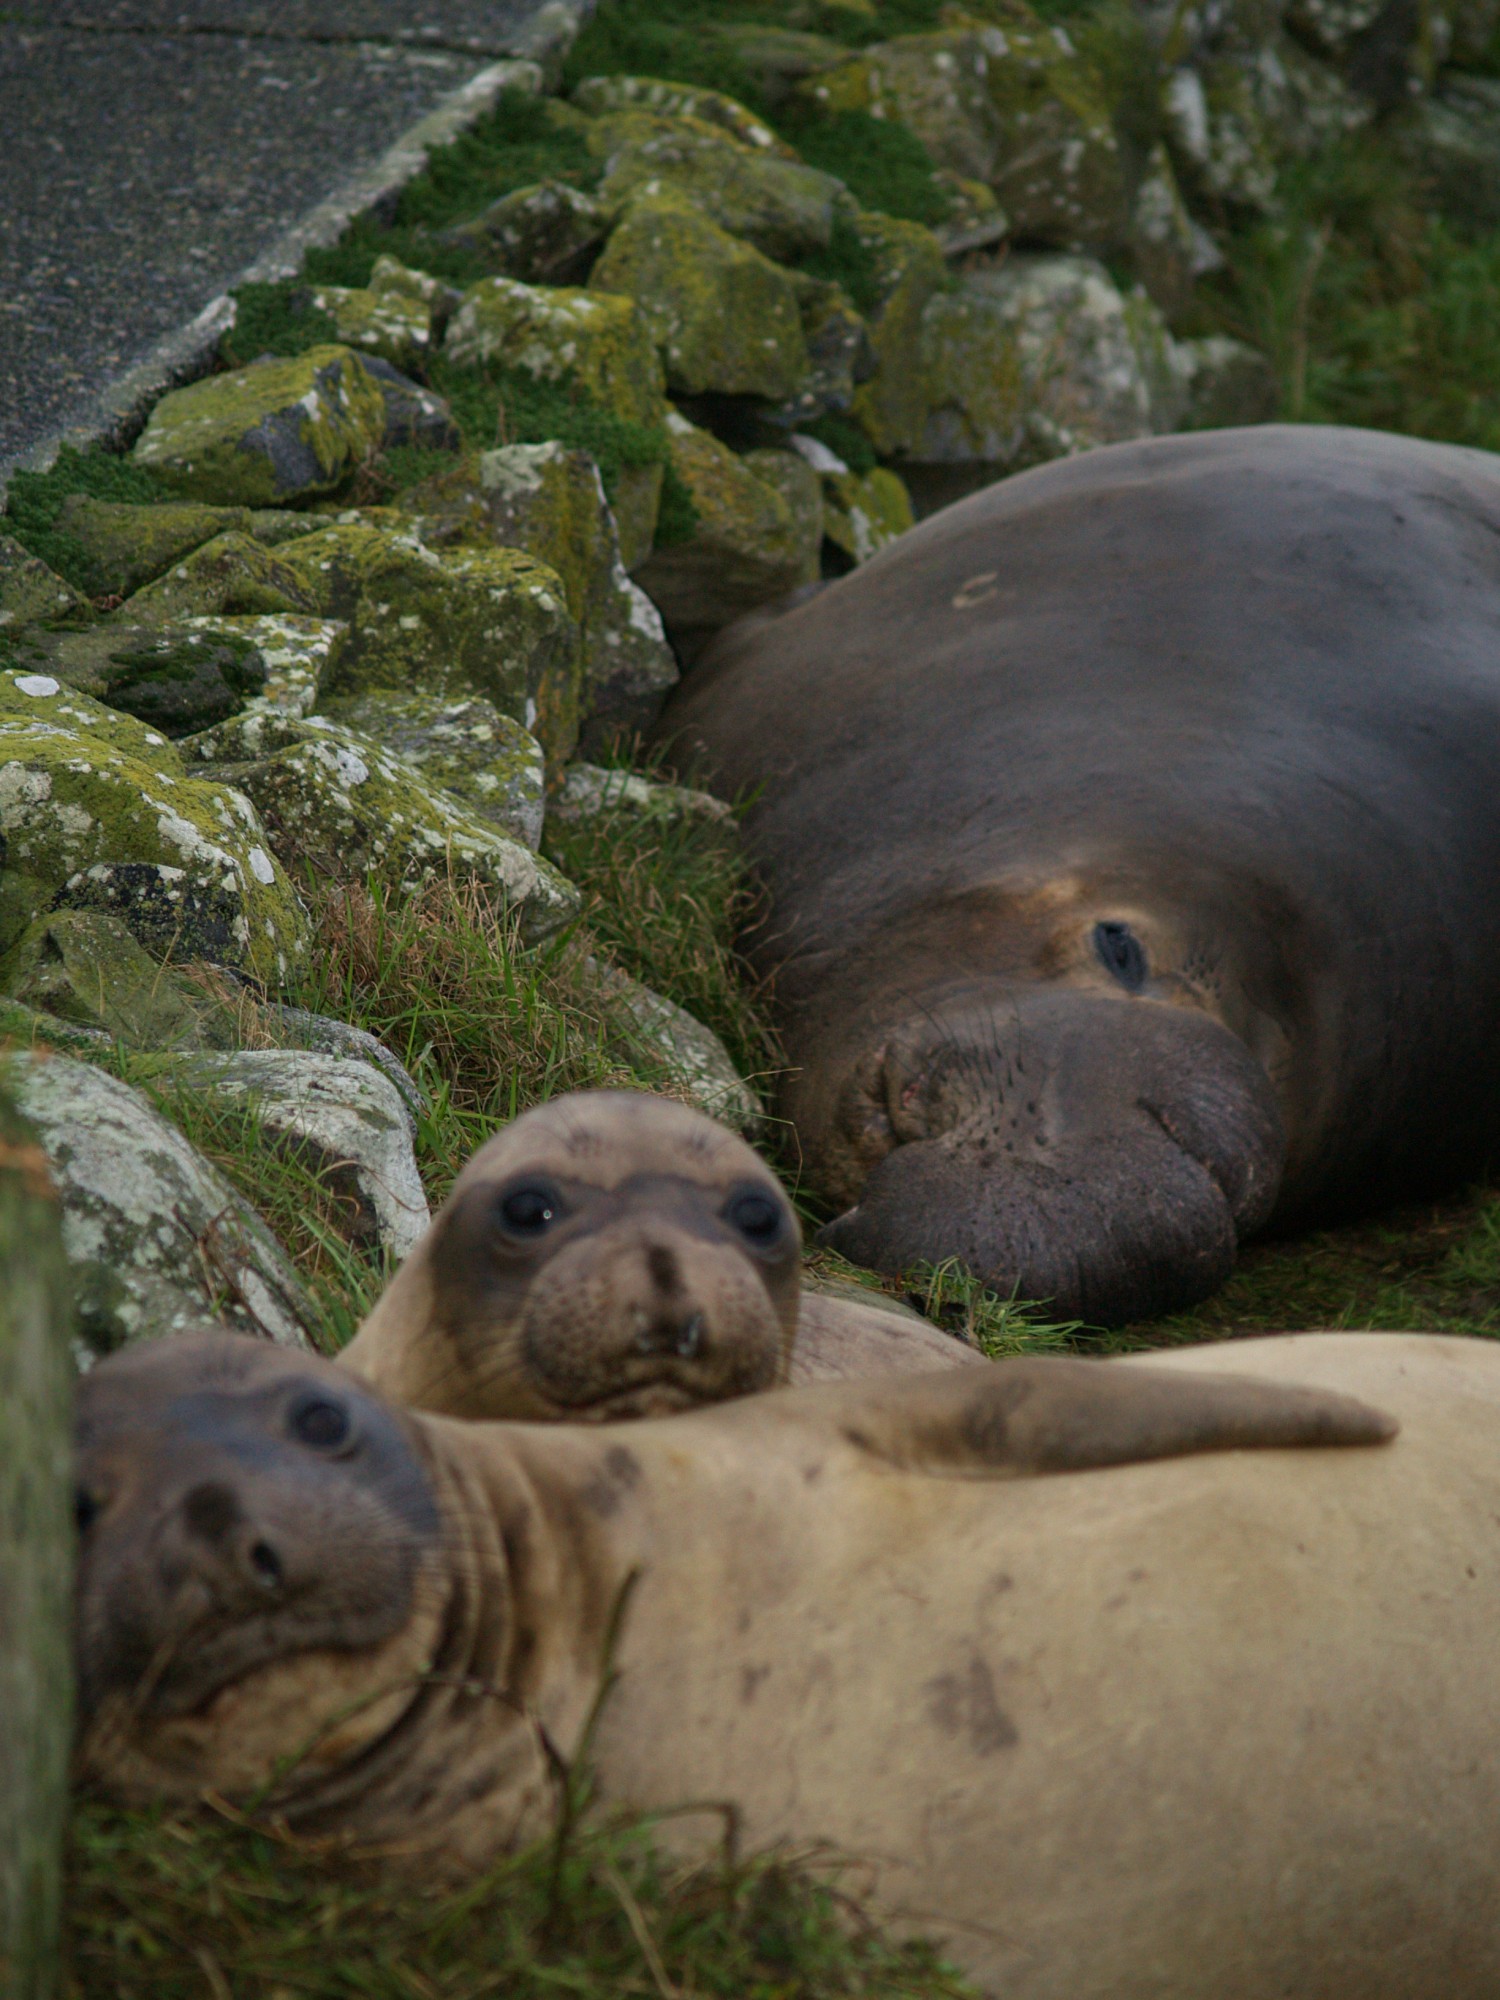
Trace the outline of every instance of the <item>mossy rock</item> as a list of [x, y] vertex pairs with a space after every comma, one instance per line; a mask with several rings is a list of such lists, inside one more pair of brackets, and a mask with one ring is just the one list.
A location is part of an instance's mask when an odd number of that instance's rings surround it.
[[574, 106], [595, 117], [635, 110], [653, 113], [672, 119], [690, 119], [718, 128], [745, 146], [765, 154], [796, 160], [796, 152], [763, 121], [735, 98], [714, 89], [649, 76], [613, 75], [589, 77], [578, 84], [571, 95]]
[[131, 626], [111, 621], [81, 632], [38, 635], [36, 643], [24, 647], [21, 662], [36, 671], [53, 674], [72, 687], [173, 737], [189, 734], [229, 717], [265, 688], [267, 667], [252, 638], [185, 627]]
[[669, 387], [678, 393], [752, 395], [778, 403], [802, 389], [810, 370], [795, 282], [788, 272], [716, 225], [682, 194], [667, 190], [637, 196], [627, 207], [592, 273], [591, 294], [623, 294], [633, 299], [661, 354]]
[[786, 503], [792, 519], [800, 553], [799, 575], [793, 589], [817, 581], [820, 575], [820, 553], [825, 530], [823, 489], [819, 476], [797, 451], [772, 447], [752, 450], [743, 455], [743, 465], [758, 479], [779, 493]]
[[312, 296], [314, 307], [332, 319], [339, 342], [376, 354], [402, 370], [419, 363], [433, 350], [432, 312], [425, 302], [395, 289], [351, 288], [327, 286], [315, 289]]
[[176, 965], [162, 965], [144, 951], [122, 919], [97, 911], [63, 910], [37, 917], [0, 958], [0, 992], [63, 1025], [100, 1032], [134, 1049], [195, 1048], [230, 1049], [239, 1045], [242, 1024], [235, 1004], [226, 991]]
[[36, 1128], [61, 1202], [64, 1246], [74, 1283], [80, 1363], [86, 1366], [132, 1341], [221, 1324], [290, 1346], [309, 1347], [310, 1304], [285, 1254], [254, 1210], [139, 1091], [92, 1064], [27, 1051], [4, 1060], [4, 1081]]
[[806, 423], [825, 413], [842, 413], [850, 410], [857, 386], [875, 375], [877, 364], [869, 329], [841, 285], [796, 273], [798, 300], [810, 368], [799, 391], [772, 414], [778, 423]]
[[823, 479], [825, 537], [857, 567], [915, 525], [910, 495], [900, 477], [889, 468], [877, 467], [863, 474], [846, 469]]
[[316, 610], [315, 598], [288, 557], [297, 542], [283, 542], [273, 549], [248, 532], [230, 531], [203, 543], [129, 598], [121, 616], [140, 623], [176, 623], [184, 619], [229, 613], [242, 615], [296, 612], [311, 614]]
[[712, 41], [729, 53], [737, 67], [754, 77], [763, 101], [775, 114], [791, 103], [800, 84], [845, 62], [852, 51], [829, 36], [804, 30], [755, 22], [732, 22], [712, 27]]
[[1186, 429], [1220, 429], [1274, 421], [1280, 400], [1276, 374], [1267, 357], [1249, 345], [1228, 336], [1218, 335], [1174, 343], [1174, 361], [1181, 381], [1184, 404], [1181, 424]]
[[698, 516], [690, 538], [655, 550], [638, 578], [660, 610], [679, 650], [691, 654], [710, 633], [738, 616], [796, 588], [805, 571], [805, 539], [782, 493], [752, 472], [745, 463], [715, 437], [673, 412], [667, 423], [673, 469], [690, 494]]
[[306, 918], [248, 800], [231, 788], [187, 774], [176, 749], [161, 734], [46, 675], [0, 671], [0, 825], [7, 865], [0, 875], [0, 949], [9, 945], [37, 915], [59, 908], [100, 908], [123, 919], [140, 942], [157, 957], [204, 958], [253, 972], [274, 985], [283, 981], [306, 948]]
[[430, 550], [416, 538], [354, 517], [294, 543], [285, 552], [321, 616], [345, 621], [349, 631], [326, 681], [326, 694], [352, 696], [378, 689], [414, 689], [455, 699], [478, 694], [536, 734], [554, 763], [564, 761], [577, 739], [581, 669], [578, 631], [557, 573], [518, 548]]
[[375, 259], [366, 288], [378, 299], [399, 298], [417, 303], [426, 309], [434, 341], [439, 337], [448, 320], [462, 302], [463, 289], [436, 275], [407, 265], [387, 252]]
[[383, 691], [329, 703], [329, 718], [357, 730], [418, 768], [429, 782], [457, 798], [476, 815], [535, 853], [540, 844], [545, 810], [546, 761], [542, 746], [517, 722], [480, 697], [454, 701], [416, 691]]
[[498, 275], [471, 287], [448, 332], [445, 352], [456, 362], [523, 369], [542, 380], [574, 382], [581, 394], [617, 416], [649, 427], [661, 423], [665, 412], [665, 381], [651, 330], [631, 298], [586, 289], [537, 287]]
[[231, 722], [188, 743], [189, 753], [247, 794], [261, 813], [277, 852], [293, 866], [340, 879], [355, 879], [370, 871], [393, 872], [413, 887], [450, 872], [458, 880], [476, 880], [520, 916], [524, 936], [533, 941], [552, 936], [580, 914], [579, 893], [557, 871], [436, 784], [416, 764], [344, 723], [318, 715], [300, 722], [264, 713]]
[[617, 208], [645, 189], [659, 185], [679, 192], [712, 221], [773, 259], [791, 262], [830, 247], [836, 213], [855, 207], [842, 181], [802, 163], [757, 151], [728, 137], [722, 130], [693, 119], [660, 119], [636, 113], [599, 121], [612, 140], [598, 194], [600, 200]]
[[1165, 145], [1158, 144], [1151, 152], [1132, 195], [1129, 220], [1129, 240], [1135, 273], [1157, 306], [1169, 316], [1182, 310], [1189, 300], [1196, 275], [1220, 258], [1211, 238], [1194, 223], [1183, 200]]
[[359, 464], [377, 453], [386, 433], [385, 398], [359, 356], [346, 346], [325, 345], [288, 359], [269, 360], [201, 380], [164, 396], [155, 407], [132, 455], [184, 496], [213, 503], [261, 507], [332, 490]]
[[0, 532], [0, 644], [11, 634], [28, 626], [51, 627], [87, 624], [95, 615], [87, 599], [69, 583], [10, 536]]
[[83, 551], [79, 569], [90, 597], [129, 596], [199, 546], [228, 531], [249, 531], [250, 513], [245, 508], [215, 508], [190, 503], [142, 505], [102, 501], [86, 494], [72, 494], [64, 503], [57, 526]]
[[1176, 420], [1159, 421], [1152, 395], [1164, 393], [1159, 371], [1170, 368], [1171, 346], [1165, 327], [1144, 294], [1128, 302], [1101, 266], [1086, 258], [1019, 255], [994, 268], [968, 273], [957, 291], [933, 298], [925, 313], [923, 358], [930, 413], [917, 458], [929, 463], [977, 462], [1004, 471], [1099, 445], [1144, 437]]
[[582, 679], [579, 699], [580, 741], [587, 752], [650, 728], [679, 673], [655, 605], [625, 570], [614, 516], [605, 497], [598, 469], [587, 453], [555, 443], [511, 446], [485, 454], [479, 462], [479, 480], [491, 533], [504, 544], [525, 549], [560, 575], [570, 611], [578, 623], [582, 653]]
[[867, 212], [860, 215], [855, 226], [860, 243], [874, 261], [879, 302], [868, 323], [876, 364], [875, 372], [855, 391], [851, 411], [882, 457], [916, 451], [924, 435], [928, 406], [923, 380], [923, 316], [929, 301], [948, 285], [948, 272], [942, 248], [932, 232], [917, 224]]
[[189, 621], [190, 628], [252, 644], [264, 665], [264, 685], [246, 706], [265, 707], [301, 717], [318, 707], [321, 688], [331, 680], [348, 627], [344, 622], [296, 614], [203, 616]]
[[752, 1132], [760, 1122], [760, 1106], [720, 1039], [686, 1010], [614, 966], [595, 961], [594, 968], [601, 999], [616, 1036], [627, 1047], [640, 1046], [661, 1062], [678, 1091], [699, 1109], [739, 1131]]
[[577, 762], [568, 765], [548, 807], [548, 822], [567, 827], [584, 826], [604, 815], [623, 816], [663, 829], [687, 823], [716, 827], [732, 837], [737, 832], [732, 806], [707, 791], [652, 780], [632, 771]]
[[989, 61], [983, 29], [966, 27], [897, 38], [868, 46], [836, 67], [823, 69], [805, 84], [800, 95], [830, 113], [860, 112], [906, 126], [920, 140], [936, 165], [987, 183], [1002, 149], [1001, 118], [988, 88]]
[[607, 236], [612, 218], [610, 210], [592, 195], [561, 181], [547, 180], [510, 191], [472, 220], [443, 232], [444, 243], [472, 249], [487, 259], [495, 272], [530, 284], [566, 287], [586, 277], [593, 258]]

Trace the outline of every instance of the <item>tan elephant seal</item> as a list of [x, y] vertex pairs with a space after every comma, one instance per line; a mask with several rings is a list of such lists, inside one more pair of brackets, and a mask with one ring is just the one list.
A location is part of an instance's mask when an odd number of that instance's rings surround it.
[[485, 1144], [461, 1172], [449, 1199], [340, 1359], [398, 1403], [470, 1418], [607, 1420], [656, 1414], [751, 1393], [785, 1381], [925, 1369], [983, 1358], [914, 1316], [801, 1292], [801, 1231], [793, 1208], [770, 1169], [738, 1135], [684, 1105], [643, 1092], [586, 1092], [560, 1097], [520, 1117]]
[[[1438, 1337], [1317, 1335], [1111, 1361], [1024, 1360], [904, 1382], [816, 1385], [621, 1428], [467, 1424], [391, 1410], [344, 1370], [235, 1338], [145, 1344], [103, 1363], [81, 1385], [79, 1637], [86, 1777], [128, 1798], [246, 1795], [276, 1775], [266, 1805], [299, 1827], [395, 1844], [406, 1856], [471, 1868], [548, 1823], [556, 1759], [576, 1756], [615, 1618], [614, 1679], [592, 1745], [604, 1807], [732, 1806], [747, 1846], [825, 1841], [859, 1859], [876, 1908], [938, 1934], [985, 1990], [1019, 2000], [1486, 2000], [1500, 1990], [1500, 1761], [1494, 1755], [1500, 1631], [1500, 1348]], [[1393, 1425], [1333, 1389], [1400, 1416], [1401, 1436], [1386, 1450], [1325, 1449], [1388, 1437]], [[707, 1848], [723, 1833], [717, 1809], [693, 1824]]]

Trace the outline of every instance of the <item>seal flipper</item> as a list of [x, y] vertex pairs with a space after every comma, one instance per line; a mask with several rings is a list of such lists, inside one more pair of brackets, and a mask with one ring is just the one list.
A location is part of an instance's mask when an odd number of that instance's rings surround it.
[[841, 1392], [836, 1421], [848, 1443], [893, 1467], [940, 1477], [993, 1479], [1079, 1471], [1220, 1450], [1370, 1445], [1390, 1441], [1400, 1428], [1393, 1418], [1352, 1398], [1320, 1389], [1268, 1383], [1246, 1377], [1201, 1375], [1114, 1365], [1098, 1360], [1028, 1357], [1005, 1361], [988, 1370], [971, 1370], [873, 1385], [857, 1398]]

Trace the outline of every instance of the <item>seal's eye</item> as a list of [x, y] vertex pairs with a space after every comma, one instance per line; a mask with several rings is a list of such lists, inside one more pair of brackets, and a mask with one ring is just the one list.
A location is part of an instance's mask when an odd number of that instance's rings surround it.
[[722, 1212], [729, 1223], [758, 1248], [768, 1248], [780, 1238], [783, 1229], [784, 1213], [782, 1206], [773, 1196], [758, 1190], [747, 1190], [734, 1196]]
[[1129, 992], [1140, 992], [1148, 978], [1148, 964], [1145, 951], [1128, 924], [1117, 920], [1105, 920], [1095, 924], [1093, 934], [1094, 949], [1102, 964]]
[[509, 1190], [499, 1201], [498, 1210], [503, 1225], [512, 1234], [525, 1238], [535, 1238], [544, 1233], [563, 1213], [563, 1203], [556, 1189], [546, 1181], [524, 1183]]
[[344, 1443], [349, 1436], [350, 1422], [347, 1411], [338, 1403], [322, 1397], [313, 1397], [299, 1403], [291, 1414], [290, 1425], [292, 1434], [299, 1442], [318, 1449], [333, 1449]]
[[81, 1484], [75, 1489], [74, 1502], [75, 1523], [79, 1536], [86, 1535], [98, 1516], [101, 1504], [97, 1496]]

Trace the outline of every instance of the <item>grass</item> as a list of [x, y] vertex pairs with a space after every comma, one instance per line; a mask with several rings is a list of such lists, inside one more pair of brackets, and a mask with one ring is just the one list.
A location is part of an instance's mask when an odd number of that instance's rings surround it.
[[717, 2000], [963, 2000], [970, 1990], [927, 1946], [889, 1941], [840, 1890], [836, 1869], [773, 1858], [677, 1868], [655, 1854], [648, 1824], [603, 1829], [523, 1851], [459, 1892], [432, 1892], [383, 1879], [339, 1855], [227, 1814], [219, 1817], [120, 1812], [86, 1802], [75, 1811], [70, 1843], [63, 2000], [309, 2000], [558, 2000], [686, 1999]]

